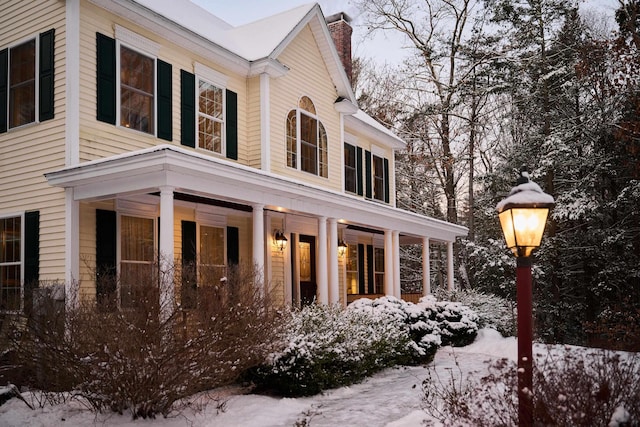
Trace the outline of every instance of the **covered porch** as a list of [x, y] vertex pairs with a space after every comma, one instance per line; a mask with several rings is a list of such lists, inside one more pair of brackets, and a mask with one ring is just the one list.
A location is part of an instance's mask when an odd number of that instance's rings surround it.
[[[66, 247], [66, 301], [73, 306], [77, 301], [78, 289], [74, 289], [81, 274], [81, 259], [87, 255], [81, 252], [80, 236], [88, 233], [81, 219], [81, 205], [98, 205], [107, 202], [115, 212], [143, 212], [156, 222], [155, 232], [158, 253], [162, 262], [173, 262], [178, 254], [182, 235], [179, 231], [183, 211], [189, 211], [189, 222], [229, 227], [230, 218], [237, 222], [239, 251], [234, 261], [252, 262], [263, 274], [265, 283], [279, 288], [284, 304], [298, 304], [303, 301], [307, 261], [315, 291], [315, 301], [324, 304], [346, 304], [355, 295], [360, 297], [377, 294], [392, 295], [400, 298], [400, 244], [423, 244], [423, 293], [430, 293], [429, 241], [444, 242], [447, 246], [447, 286], [453, 288], [453, 243], [457, 237], [466, 235], [467, 228], [398, 209], [388, 205], [298, 182], [222, 159], [167, 144], [76, 165], [45, 174], [49, 184], [66, 189], [65, 243]], [[161, 285], [160, 298], [170, 305], [176, 302], [174, 285]], [[276, 231], [287, 238], [286, 246], [275, 245]], [[338, 241], [345, 241], [350, 251], [343, 255]], [[350, 288], [348, 281], [356, 279], [366, 282]], [[225, 263], [232, 260], [227, 242]], [[371, 267], [374, 257], [378, 257], [376, 271]], [[354, 255], [358, 260], [354, 270]]]

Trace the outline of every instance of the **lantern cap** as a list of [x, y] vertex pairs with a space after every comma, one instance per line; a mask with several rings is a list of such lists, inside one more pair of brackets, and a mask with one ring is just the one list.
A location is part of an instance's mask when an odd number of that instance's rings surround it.
[[505, 210], [515, 207], [548, 208], [552, 208], [555, 203], [554, 199], [551, 195], [544, 193], [540, 186], [534, 182], [530, 181], [528, 172], [523, 168], [520, 173], [520, 176], [515, 187], [513, 187], [508, 196], [496, 205], [496, 209], [499, 213]]

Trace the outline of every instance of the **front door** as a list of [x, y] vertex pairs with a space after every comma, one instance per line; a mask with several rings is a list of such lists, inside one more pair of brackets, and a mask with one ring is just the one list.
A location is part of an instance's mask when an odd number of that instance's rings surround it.
[[313, 236], [300, 235], [299, 242], [298, 268], [300, 289], [300, 301], [302, 306], [308, 305], [312, 303], [316, 297], [317, 286], [316, 281], [316, 274], [315, 237]]

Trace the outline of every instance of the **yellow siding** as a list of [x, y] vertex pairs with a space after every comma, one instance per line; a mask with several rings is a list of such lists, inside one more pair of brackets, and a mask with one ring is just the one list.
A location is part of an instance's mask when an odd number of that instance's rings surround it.
[[64, 120], [65, 116], [65, 91], [64, 87], [65, 73], [65, 3], [56, 0], [33, 2], [17, 1], [3, 1], [0, 5], [2, 13], [0, 20], [0, 49], [19, 43], [50, 29], [55, 29], [55, 44], [54, 119], [10, 130], [0, 135], [0, 215], [17, 213], [29, 210], [38, 210], [40, 214], [40, 280], [47, 283], [64, 279], [64, 223], [64, 192], [47, 184], [43, 173], [64, 167], [65, 151]]
[[[246, 163], [248, 158], [246, 112], [247, 86], [244, 78], [239, 76], [177, 46], [170, 41], [94, 6], [86, 1], [81, 1], [82, 19], [80, 33], [81, 64], [80, 87], [80, 120], [82, 124], [80, 131], [80, 161], [86, 161], [134, 150], [146, 148], [156, 145], [169, 143], [180, 146], [180, 68], [193, 73], [193, 62], [199, 62], [223, 74], [228, 77], [227, 88], [238, 94], [238, 157], [240, 163]], [[143, 133], [96, 121], [96, 32], [100, 32], [110, 37], [114, 37], [114, 27], [116, 23], [161, 45], [158, 58], [172, 65], [173, 113], [173, 141], [169, 142]]]
[[257, 168], [261, 168], [261, 143], [260, 98], [260, 77], [254, 77], [247, 80], [248, 95], [247, 100], [247, 126], [248, 142], [247, 146], [248, 160], [248, 165]]
[[[337, 93], [323, 61], [311, 29], [307, 25], [277, 59], [291, 70], [283, 77], [271, 80], [270, 88], [271, 112], [271, 129], [270, 140], [272, 172], [287, 176], [298, 181], [304, 181], [335, 190], [341, 190], [340, 169], [343, 143], [340, 139], [339, 114], [334, 108]], [[318, 115], [328, 134], [329, 178], [322, 178], [286, 167], [286, 150], [285, 131], [286, 116], [290, 110], [296, 108], [298, 101], [303, 96], [308, 96], [314, 103]]]

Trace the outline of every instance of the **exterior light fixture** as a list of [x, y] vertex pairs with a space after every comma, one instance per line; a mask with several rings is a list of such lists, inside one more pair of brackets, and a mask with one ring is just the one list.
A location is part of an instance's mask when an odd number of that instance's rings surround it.
[[282, 251], [286, 248], [287, 242], [288, 240], [284, 234], [281, 230], [279, 230], [275, 232], [274, 239], [275, 244], [277, 248], [281, 251]]
[[519, 426], [533, 426], [533, 384], [532, 379], [533, 357], [532, 346], [533, 338], [532, 315], [532, 295], [531, 254], [534, 249], [540, 246], [549, 210], [553, 208], [555, 204], [552, 196], [543, 192], [538, 185], [530, 181], [528, 172], [523, 168], [516, 185], [505, 199], [498, 203], [496, 207], [507, 246], [512, 250], [517, 260], [516, 282], [517, 290], [518, 365], [518, 402]]
[[346, 253], [348, 247], [344, 240], [341, 237], [338, 241], [338, 253], [339, 257], [344, 257]]

